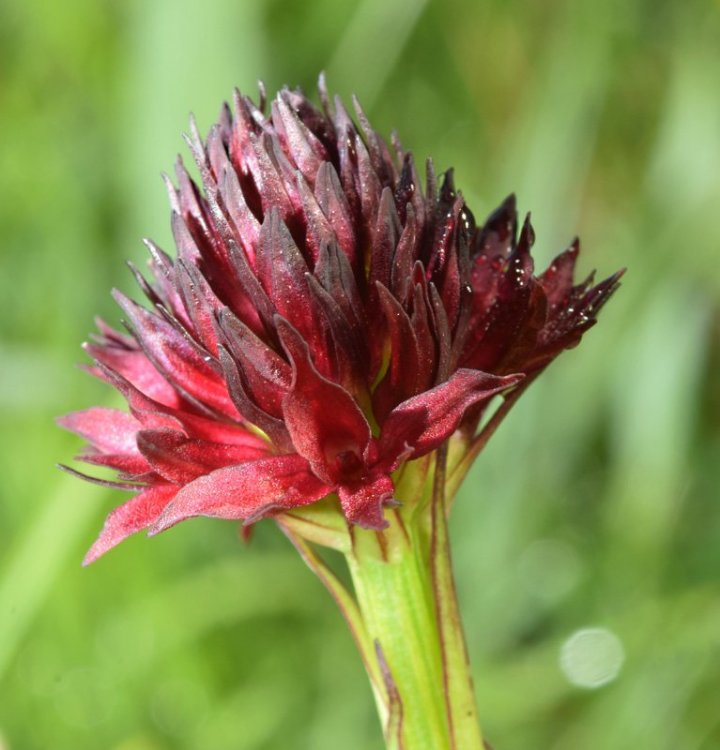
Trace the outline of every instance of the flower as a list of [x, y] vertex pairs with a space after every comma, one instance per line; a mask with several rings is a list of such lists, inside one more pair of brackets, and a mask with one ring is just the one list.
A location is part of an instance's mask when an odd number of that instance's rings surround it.
[[536, 278], [530, 251], [535, 237], [528, 217], [518, 235], [515, 199], [511, 195], [479, 229], [448, 171], [439, 187], [430, 161], [423, 189], [412, 155], [395, 140], [392, 150], [372, 128], [357, 101], [353, 101], [359, 129], [337, 97], [332, 106], [322, 79], [320, 111], [299, 91], [281, 90], [266, 112], [264, 90], [257, 105], [237, 91], [203, 142], [193, 122], [188, 142], [201, 177], [201, 189], [178, 160], [176, 189], [167, 179], [178, 259], [174, 260], [149, 241], [151, 282], [133, 268], [150, 308], [114, 293], [126, 316], [127, 336], [99, 321], [99, 334], [85, 349], [96, 360], [90, 371], [119, 390], [128, 402], [129, 412], [97, 407], [65, 416], [59, 423], [90, 442], [79, 460], [118, 471], [118, 481], [94, 480], [138, 494], [112, 512], [85, 561], [90, 562], [134, 532], [148, 528], [152, 534], [198, 514], [252, 522], [336, 494], [347, 522], [373, 529], [384, 528], [384, 507], [395, 502], [392, 474], [406, 462], [433, 451], [460, 427], [471, 433], [492, 396], [521, 388], [563, 350], [577, 344], [617, 285], [618, 273], [597, 285], [573, 282], [577, 241]]

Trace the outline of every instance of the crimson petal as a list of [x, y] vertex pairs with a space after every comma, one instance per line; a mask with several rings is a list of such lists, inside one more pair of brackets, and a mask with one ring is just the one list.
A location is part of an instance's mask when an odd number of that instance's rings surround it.
[[250, 431], [242, 424], [235, 422], [225, 422], [214, 420], [179, 409], [168, 407], [146, 396], [120, 375], [100, 364], [96, 367], [98, 376], [110, 383], [121, 392], [127, 401], [132, 414], [145, 429], [170, 429], [176, 431], [182, 430], [192, 437], [215, 442], [252, 447], [259, 447], [265, 444], [262, 438]]
[[99, 345], [85, 343], [84, 347], [85, 351], [96, 360], [116, 372], [123, 377], [145, 395], [168, 406], [178, 406], [181, 401], [180, 395], [158, 370], [153, 365], [141, 349], [127, 349], [114, 343]]
[[344, 513], [349, 521], [364, 528], [378, 530], [385, 528], [389, 525], [383, 515], [383, 506], [393, 500], [394, 487], [390, 478], [385, 473], [378, 473], [359, 483], [341, 485], [338, 489], [338, 493]]
[[226, 309], [219, 312], [218, 321], [221, 329], [227, 341], [227, 348], [234, 359], [241, 366], [243, 374], [247, 382], [247, 390], [260, 408], [275, 417], [280, 416], [282, 398], [288, 389], [291, 378], [291, 368], [283, 358], [257, 336], [244, 324]]
[[418, 391], [418, 381], [421, 370], [419, 345], [409, 316], [397, 299], [378, 281], [377, 286], [379, 299], [390, 339], [390, 352], [387, 372], [378, 385], [373, 395], [373, 408], [377, 419], [382, 422], [396, 404], [415, 395]]
[[137, 432], [141, 427], [141, 423], [131, 414], [114, 409], [99, 407], [95, 407], [82, 411], [74, 412], [57, 419], [60, 426], [85, 438], [95, 449], [105, 454], [138, 454], [138, 450], [135, 437]]
[[98, 538], [85, 557], [82, 565], [88, 565], [97, 559], [129, 536], [149, 526], [158, 519], [178, 490], [178, 486], [167, 484], [152, 486], [117, 508], [110, 513]]
[[375, 132], [355, 99], [356, 125], [338, 98], [333, 106], [321, 80], [321, 112], [299, 91], [282, 90], [268, 111], [262, 86], [258, 105], [236, 91], [234, 112], [226, 105], [204, 141], [192, 120], [188, 142], [201, 178], [197, 182], [178, 160], [176, 189], [167, 177], [177, 261], [148, 241], [151, 258], [146, 279], [131, 265], [149, 308], [118, 295], [131, 336], [125, 336], [101, 322], [87, 349], [97, 362], [86, 370], [117, 388], [128, 401], [130, 415], [102, 408], [70, 415], [60, 423], [91, 441], [79, 459], [118, 471], [117, 480], [88, 479], [141, 495], [122, 509], [93, 556], [148, 522], [170, 494], [180, 493], [155, 531], [190, 515], [204, 514], [253, 520], [275, 509], [311, 502], [326, 493], [337, 492], [346, 520], [375, 530], [384, 527], [383, 507], [392, 499], [391, 473], [405, 461], [433, 451], [459, 427], [468, 438], [494, 393], [516, 386], [514, 397], [561, 351], [577, 344], [617, 285], [617, 274], [594, 287], [593, 276], [574, 284], [577, 241], [538, 277], [530, 253], [534, 235], [528, 219], [519, 234], [514, 195], [478, 228], [449, 170], [440, 188], [429, 160], [424, 190], [412, 156], [393, 134], [391, 147]]
[[321, 481], [310, 472], [307, 462], [298, 455], [289, 454], [266, 458], [220, 469], [199, 478], [184, 487], [150, 530], [150, 535], [154, 535], [190, 517], [204, 516], [228, 519], [243, 519], [248, 523], [256, 521], [275, 510], [288, 509], [309, 504], [318, 500], [331, 492], [332, 488]]
[[96, 466], [101, 466], [113, 469], [119, 472], [120, 478], [135, 482], [146, 476], [153, 471], [145, 458], [140, 454], [109, 454], [97, 452], [90, 450], [75, 456], [76, 460]]
[[379, 443], [380, 465], [392, 472], [403, 460], [419, 457], [438, 447], [456, 428], [469, 407], [494, 395], [518, 383], [524, 376], [520, 374], [501, 377], [469, 369], [459, 369], [448, 381], [402, 403], [391, 412], [383, 426]]
[[335, 484], [340, 480], [344, 469], [349, 462], [354, 464], [362, 460], [371, 438], [371, 432], [367, 420], [353, 398], [345, 389], [323, 377], [318, 371], [311, 360], [308, 346], [297, 331], [285, 319], [277, 318], [276, 324], [280, 338], [293, 367], [293, 378], [290, 390], [283, 400], [283, 411], [286, 424], [295, 448], [300, 455], [307, 459], [315, 474], [328, 483]]
[[188, 438], [183, 433], [170, 430], [141, 430], [137, 436], [138, 448], [156, 472], [167, 480], [179, 484], [185, 484], [210, 471], [227, 465], [238, 464], [257, 459], [267, 455], [268, 447], [223, 444]]
[[164, 319], [149, 312], [120, 293], [115, 291], [114, 296], [127, 315], [131, 326], [143, 350], [148, 358], [165, 377], [185, 396], [200, 408], [206, 405], [224, 414], [236, 415], [236, 413], [222, 380], [179, 331], [174, 328]]

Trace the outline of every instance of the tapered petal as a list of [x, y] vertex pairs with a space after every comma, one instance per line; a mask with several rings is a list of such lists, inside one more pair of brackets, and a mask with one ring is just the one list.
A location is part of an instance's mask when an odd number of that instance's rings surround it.
[[235, 361], [240, 365], [249, 393], [260, 408], [278, 418], [282, 412], [282, 399], [290, 386], [291, 376], [291, 368], [283, 358], [271, 347], [257, 336], [228, 310], [222, 310], [219, 316], [219, 323], [227, 342], [227, 348]]
[[176, 485], [166, 484], [159, 484], [145, 490], [135, 497], [112, 511], [108, 516], [97, 540], [86, 555], [83, 564], [88, 565], [129, 536], [148, 527], [156, 521], [160, 516], [179, 489]]
[[224, 348], [220, 345], [219, 354], [229, 392], [240, 414], [249, 422], [264, 432], [276, 447], [291, 450], [291, 442], [285, 425], [279, 417], [272, 416], [253, 400], [241, 375], [238, 364]]
[[576, 263], [579, 252], [579, 240], [576, 238], [567, 250], [556, 257], [539, 278], [541, 284], [551, 307], [560, 305], [565, 301], [573, 286], [573, 277]]
[[238, 445], [224, 444], [189, 438], [182, 433], [169, 430], [141, 430], [136, 437], [139, 450], [156, 472], [168, 481], [178, 484], [185, 484], [192, 481], [201, 475], [224, 466], [246, 462], [260, 458], [268, 454], [268, 445], [258, 438], [256, 445]]
[[157, 369], [187, 398], [202, 408], [203, 405], [225, 414], [237, 414], [222, 379], [187, 339], [164, 319], [149, 312], [119, 293], [115, 293], [116, 298], [128, 316], [132, 327], [144, 352]]
[[502, 377], [467, 369], [460, 369], [447, 382], [405, 401], [393, 410], [384, 423], [379, 443], [380, 463], [393, 471], [403, 460], [419, 457], [438, 447], [457, 427], [468, 408], [520, 382], [524, 376], [520, 374]]
[[131, 412], [144, 429], [166, 429], [183, 431], [190, 437], [234, 445], [256, 446], [263, 441], [258, 435], [251, 432], [243, 423], [213, 419], [193, 413], [186, 409], [177, 409], [169, 407], [146, 396], [120, 375], [103, 366], [98, 366], [99, 375], [120, 391], [127, 401]]
[[315, 194], [318, 203], [328, 220], [348, 261], [352, 264], [355, 260], [356, 248], [355, 234], [351, 218], [351, 210], [346, 198], [343, 193], [341, 182], [333, 165], [326, 161], [319, 168], [316, 181]]
[[109, 454], [138, 454], [136, 435], [142, 424], [130, 414], [119, 410], [101, 407], [94, 407], [83, 411], [74, 412], [58, 419], [59, 425], [85, 438], [98, 451]]
[[285, 321], [279, 319], [277, 324], [281, 339], [293, 367], [293, 379], [291, 387], [283, 402], [283, 411], [286, 424], [297, 452], [307, 460], [315, 474], [329, 484], [340, 482], [347, 472], [354, 472], [361, 468], [364, 455], [371, 438], [370, 428], [364, 415], [350, 394], [340, 386], [323, 377], [313, 365], [308, 347], [296, 330]]
[[167, 406], [179, 406], [182, 400], [181, 396], [148, 359], [144, 352], [140, 348], [130, 349], [112, 344], [101, 345], [86, 343], [83, 348], [91, 357], [124, 377], [143, 393]]
[[[404, 463], [438, 448], [460, 426], [468, 436], [492, 395], [528, 382], [564, 350], [577, 344], [617, 286], [617, 274], [595, 286], [592, 275], [578, 283], [574, 279], [579, 250], [577, 240], [541, 274], [535, 275], [531, 250], [535, 236], [528, 217], [519, 233], [514, 195], [478, 227], [450, 171], [437, 176], [429, 159], [423, 186], [412, 155], [394, 134], [390, 145], [374, 130], [360, 104], [353, 99], [354, 122], [339, 97], [332, 101], [320, 82], [321, 110], [300, 91], [284, 89], [269, 103], [262, 87], [258, 104], [237, 91], [204, 140], [193, 120], [187, 141], [201, 180], [197, 181], [178, 158], [175, 183], [166, 177], [177, 260], [149, 241], [149, 274], [130, 267], [147, 302], [144, 307], [117, 292], [130, 336], [101, 322], [86, 349], [96, 362], [87, 370], [122, 392], [131, 413], [99, 408], [68, 415], [60, 423], [90, 441], [79, 460], [118, 471], [117, 480], [85, 478], [138, 494], [137, 505], [126, 504], [91, 555], [150, 522], [156, 531], [196, 514], [248, 520], [336, 493], [346, 521], [377, 530], [384, 526], [384, 509], [393, 499], [392, 473]], [[178, 494], [159, 522], [152, 515], [176, 490]]]
[[310, 504], [330, 493], [333, 489], [313, 475], [304, 459], [295, 454], [281, 455], [220, 469], [201, 477], [186, 485], [177, 495], [151, 529], [151, 534], [156, 534], [190, 517], [205, 516], [254, 522], [273, 511], [292, 508]]
[[132, 481], [141, 481], [138, 479], [152, 473], [152, 468], [145, 458], [140, 454], [117, 454], [96, 452], [92, 450], [88, 450], [76, 456], [76, 460], [96, 466], [102, 466], [116, 470], [122, 479], [128, 479]]
[[416, 394], [420, 390], [421, 366], [420, 368], [421, 357], [420, 348], [409, 316], [398, 300], [383, 286], [378, 282], [379, 300], [387, 327], [390, 341], [389, 362], [387, 372], [376, 388], [373, 397], [373, 407], [377, 418], [382, 423], [394, 406]]

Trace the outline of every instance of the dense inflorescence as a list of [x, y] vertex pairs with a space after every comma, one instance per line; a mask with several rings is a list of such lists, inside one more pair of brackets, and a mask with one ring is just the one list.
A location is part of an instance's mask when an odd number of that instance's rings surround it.
[[322, 109], [316, 108], [300, 91], [282, 90], [266, 110], [263, 91], [258, 106], [238, 92], [204, 142], [194, 126], [188, 141], [201, 178], [200, 188], [179, 160], [176, 187], [168, 180], [176, 261], [150, 242], [150, 282], [133, 269], [150, 305], [144, 308], [117, 292], [130, 335], [119, 333], [100, 321], [99, 334], [86, 348], [95, 361], [92, 372], [118, 389], [128, 401], [129, 412], [97, 407], [64, 417], [61, 424], [86, 438], [91, 445], [79, 460], [117, 470], [119, 481], [107, 483], [138, 494], [112, 512], [87, 559], [91, 561], [132, 533], [147, 527], [156, 532], [193, 515], [254, 520], [336, 494], [347, 521], [372, 529], [384, 526], [384, 506], [395, 501], [391, 474], [406, 462], [436, 449], [459, 427], [471, 434], [484, 407], [493, 395], [521, 388], [563, 350], [577, 344], [617, 285], [618, 273], [593, 287], [592, 277], [576, 285], [573, 280], [578, 242], [557, 257], [545, 272], [535, 277], [530, 251], [535, 237], [528, 219], [519, 231], [515, 202], [511, 195], [479, 228], [447, 171], [439, 186], [429, 161], [423, 185], [412, 156], [395, 140], [391, 149], [370, 126], [359, 104], [353, 102], [359, 129], [337, 97], [332, 105], [321, 82]]

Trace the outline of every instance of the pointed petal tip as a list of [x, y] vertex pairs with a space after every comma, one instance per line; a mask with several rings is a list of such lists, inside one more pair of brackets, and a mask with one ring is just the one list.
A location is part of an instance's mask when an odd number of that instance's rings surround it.
[[86, 555], [83, 561], [83, 567], [92, 563], [133, 534], [147, 528], [156, 520], [177, 492], [177, 487], [168, 484], [150, 487], [140, 494], [112, 511], [106, 519], [102, 531]]
[[127, 295], [117, 288], [113, 287], [111, 290], [111, 296], [126, 314], [131, 315], [132, 309], [136, 304]]
[[[67, 414], [58, 416], [57, 415], [54, 419], [55, 424], [61, 428], [67, 430], [72, 431], [71, 424], [73, 412]], [[56, 468], [60, 468], [62, 466], [59, 464], [55, 464]]]
[[520, 244], [526, 244], [528, 250], [534, 244], [535, 238], [535, 234], [532, 222], [532, 216], [530, 211], [528, 211], [525, 216], [521, 231]]
[[200, 514], [184, 514], [173, 508], [174, 504], [172, 500], [170, 502], [155, 521], [147, 527], [146, 536], [152, 538], [176, 525], [182, 521], [195, 515], [202, 515]]
[[495, 386], [493, 390], [493, 395], [498, 395], [522, 382], [526, 377], [526, 373], [512, 373], [504, 376], [495, 376]]
[[86, 554], [81, 563], [81, 567], [85, 568], [96, 562], [99, 558], [103, 556], [118, 543], [110, 544], [103, 542], [102, 538], [99, 538], [91, 547]]
[[176, 525], [182, 521], [203, 514], [199, 509], [191, 509], [187, 512], [183, 512], [176, 503], [171, 500], [170, 502], [155, 520], [147, 527], [146, 536], [152, 538]]
[[193, 111], [189, 111], [188, 120], [191, 132], [192, 135], [199, 134], [199, 131], [196, 117]]
[[63, 472], [75, 477], [96, 485], [108, 488], [121, 490], [131, 492], [139, 492], [147, 488], [143, 485], [134, 483], [122, 482], [103, 479], [91, 476], [63, 464], [58, 463], [54, 465]]
[[93, 563], [98, 559], [98, 555], [94, 555], [88, 552], [81, 562], [81, 567], [85, 568], [89, 566]]

